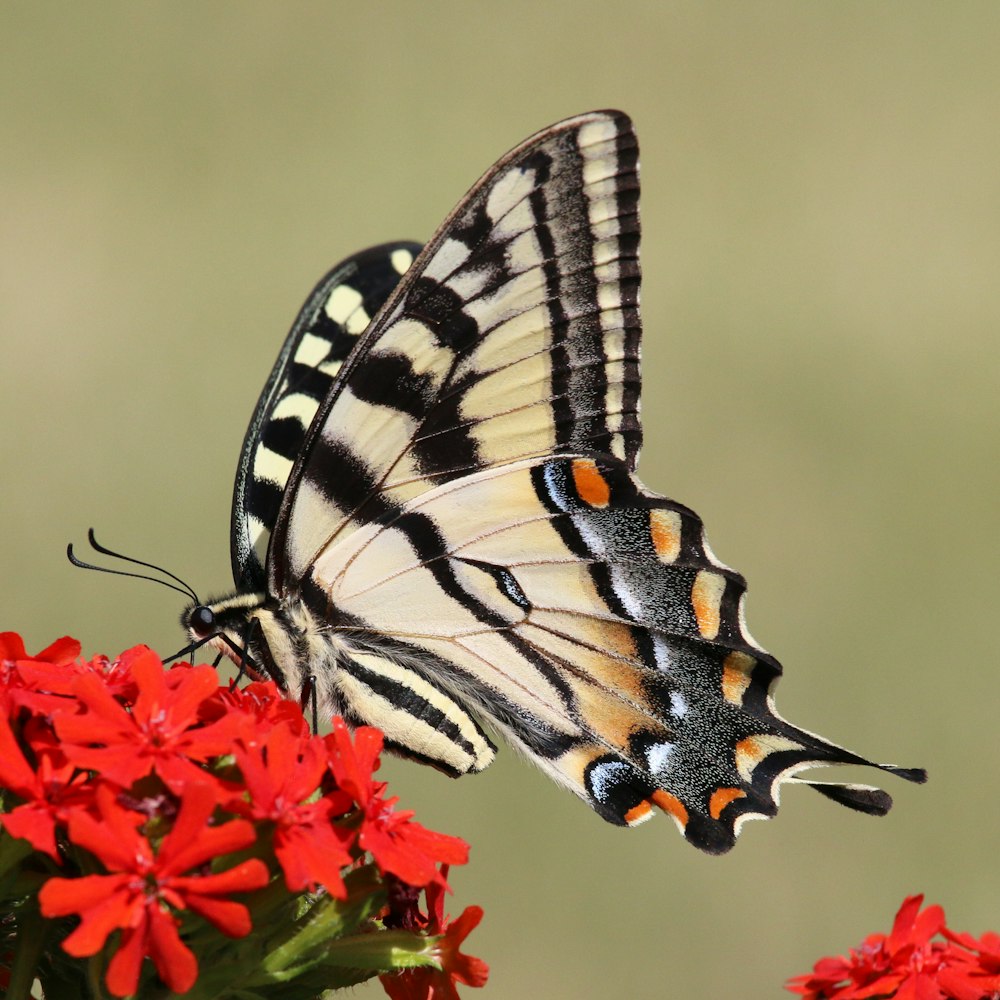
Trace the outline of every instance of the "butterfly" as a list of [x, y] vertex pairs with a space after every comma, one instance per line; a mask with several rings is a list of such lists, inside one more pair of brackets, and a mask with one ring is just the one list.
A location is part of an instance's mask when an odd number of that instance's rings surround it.
[[[871, 762], [781, 719], [771, 699], [782, 666], [753, 640], [744, 624], [744, 578], [714, 557], [694, 511], [647, 488], [634, 475], [640, 447], [639, 183], [637, 138], [628, 116], [602, 110], [560, 121], [526, 140], [489, 168], [426, 244], [391, 243], [353, 256], [325, 276], [302, 308], [264, 389], [243, 443], [234, 492], [231, 545], [236, 594], [184, 611], [188, 635], [275, 682], [286, 696], [383, 731], [388, 749], [456, 776], [484, 770], [497, 753], [489, 731], [499, 734], [611, 823], [632, 826], [661, 811], [672, 818], [690, 843], [713, 854], [729, 850], [745, 820], [775, 815], [780, 785], [804, 768], [840, 764], [870, 765], [917, 782], [924, 772]], [[889, 810], [890, 796], [868, 785], [807, 782], [837, 802], [877, 815]]]

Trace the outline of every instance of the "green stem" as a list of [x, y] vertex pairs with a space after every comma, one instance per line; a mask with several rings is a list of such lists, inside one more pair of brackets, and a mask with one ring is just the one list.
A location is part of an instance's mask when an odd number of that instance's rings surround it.
[[37, 975], [38, 960], [41, 954], [46, 936], [46, 930], [40, 913], [33, 908], [24, 912], [24, 916], [19, 921], [18, 933], [15, 940], [14, 956], [10, 981], [6, 995], [9, 1000], [29, 1000], [32, 985]]

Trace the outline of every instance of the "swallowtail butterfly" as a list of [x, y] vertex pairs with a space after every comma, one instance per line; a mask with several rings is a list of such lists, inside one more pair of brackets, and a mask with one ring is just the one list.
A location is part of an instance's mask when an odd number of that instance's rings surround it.
[[[868, 764], [919, 782], [923, 772], [872, 763], [780, 718], [771, 700], [781, 665], [752, 639], [743, 621], [744, 578], [712, 555], [695, 512], [646, 488], [634, 475], [640, 445], [638, 148], [632, 124], [623, 113], [604, 110], [561, 121], [528, 139], [497, 162], [472, 188], [423, 249], [407, 242], [377, 247], [350, 258], [322, 279], [297, 318], [257, 406], [243, 446], [234, 495], [231, 543], [236, 594], [184, 612], [188, 633], [272, 680], [292, 699], [314, 699], [322, 713], [381, 728], [391, 749], [455, 776], [486, 769], [497, 751], [485, 727], [497, 732], [611, 823], [635, 826], [659, 809], [671, 816], [691, 843], [714, 854], [730, 849], [744, 820], [775, 815], [780, 784], [808, 766]], [[886, 792], [863, 785], [804, 782], [846, 805], [880, 815], [892, 804]]]

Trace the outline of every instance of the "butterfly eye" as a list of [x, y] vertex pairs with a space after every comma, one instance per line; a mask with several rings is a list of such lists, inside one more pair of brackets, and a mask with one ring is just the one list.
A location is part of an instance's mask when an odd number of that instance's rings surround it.
[[207, 606], [199, 605], [192, 610], [189, 617], [189, 625], [193, 632], [201, 636], [205, 636], [211, 634], [216, 628], [216, 617], [213, 611]]

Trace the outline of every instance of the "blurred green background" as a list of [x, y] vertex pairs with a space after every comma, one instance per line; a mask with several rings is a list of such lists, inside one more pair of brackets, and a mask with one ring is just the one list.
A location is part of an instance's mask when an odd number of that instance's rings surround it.
[[945, 906], [951, 925], [980, 932], [997, 925], [998, 673], [995, 653], [1000, 329], [1000, 6], [990, 3], [512, 3], [5, 3], [0, 11], [0, 618], [36, 649], [68, 631], [92, 654], [146, 641], [166, 654], [179, 646], [179, 599], [160, 589], [71, 570], [62, 553], [93, 524], [104, 542], [169, 566], [205, 593], [229, 589], [228, 522], [232, 476], [246, 421], [283, 337], [314, 280], [348, 252], [388, 239], [427, 237], [472, 181], [508, 147], [555, 119], [596, 107], [620, 107], [635, 117], [643, 149], [644, 481], [701, 512], [717, 553], [750, 577], [750, 627], [787, 665], [778, 706], [792, 720], [875, 757], [931, 769], [925, 788], [889, 781], [897, 806], [883, 821], [854, 815], [804, 790], [787, 789], [780, 819], [750, 826], [727, 857], [701, 857], [662, 819], [633, 832], [610, 828], [508, 751], [487, 774], [455, 783], [416, 766], [390, 761], [384, 772], [426, 825], [462, 835], [473, 844], [472, 864], [453, 875], [452, 913], [479, 902], [487, 915], [468, 948], [493, 966], [487, 995], [498, 998], [703, 997], [746, 1000], [780, 996], [783, 979], [889, 925], [902, 896], [921, 890]]

